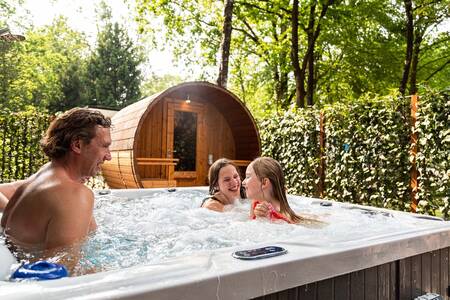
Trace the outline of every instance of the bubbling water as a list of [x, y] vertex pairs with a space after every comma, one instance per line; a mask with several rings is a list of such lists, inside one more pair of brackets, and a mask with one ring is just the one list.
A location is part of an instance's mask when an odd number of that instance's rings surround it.
[[[214, 212], [200, 207], [202, 200], [207, 196], [205, 190], [181, 190], [173, 194], [165, 191], [153, 192], [148, 196], [131, 199], [114, 195], [98, 196], [94, 212], [99, 228], [82, 247], [82, 258], [79, 265], [84, 269], [111, 270], [142, 264], [155, 263], [173, 257], [180, 257], [194, 253], [228, 247], [247, 246], [264, 243], [274, 243], [282, 241], [311, 243], [324, 247], [331, 244], [366, 239], [378, 235], [413, 230], [419, 221], [409, 215], [394, 215], [359, 209], [341, 209], [337, 203], [332, 206], [319, 206], [320, 201], [294, 196], [288, 196], [291, 207], [300, 215], [305, 214], [323, 221], [325, 225], [320, 228], [309, 227], [265, 220], [249, 220], [250, 201], [243, 200], [230, 207], [223, 213]], [[430, 220], [425, 222], [431, 227], [438, 222]], [[420, 220], [420, 225], [424, 227], [424, 219]]]

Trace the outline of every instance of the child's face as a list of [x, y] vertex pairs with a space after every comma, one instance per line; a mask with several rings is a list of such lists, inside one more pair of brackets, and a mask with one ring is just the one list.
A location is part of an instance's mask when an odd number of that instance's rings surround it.
[[254, 170], [251, 163], [247, 168], [246, 170], [246, 174], [245, 179], [242, 183], [246, 190], [246, 194], [248, 198], [253, 199], [263, 200], [262, 189], [262, 183], [257, 176], [254, 171]]
[[240, 192], [241, 180], [238, 172], [235, 167], [231, 165], [228, 165], [220, 169], [218, 179], [218, 183], [219, 189], [230, 201], [235, 199], [240, 198]]

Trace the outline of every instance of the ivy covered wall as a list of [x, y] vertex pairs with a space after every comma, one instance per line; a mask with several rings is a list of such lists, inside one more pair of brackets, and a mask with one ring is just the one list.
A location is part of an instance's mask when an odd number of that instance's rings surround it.
[[410, 165], [409, 160], [409, 142], [410, 136], [409, 99], [394, 96], [381, 98], [365, 97], [346, 105], [340, 104], [325, 109], [326, 122], [325, 126], [326, 138], [326, 145], [325, 194], [327, 198], [350, 202], [404, 210], [408, 210], [410, 197], [409, 182]]
[[318, 188], [319, 176], [318, 172], [320, 156], [319, 139], [319, 120], [320, 112], [312, 108], [300, 110], [298, 113], [287, 112], [283, 115], [263, 121], [260, 125], [260, 131], [263, 155], [272, 157], [278, 160], [283, 166], [289, 193], [312, 196], [318, 196], [319, 192]]
[[18, 179], [22, 179], [27, 177], [34, 173], [44, 164], [48, 161], [44, 154], [40, 148], [39, 143], [44, 133], [50, 122], [51, 117], [47, 114], [38, 112], [32, 108], [27, 111], [15, 113], [4, 113], [0, 115], [0, 182], [9, 182]]
[[[326, 107], [322, 111], [325, 117], [325, 146], [323, 153], [325, 160], [324, 172], [325, 180], [323, 191], [319, 190], [319, 171], [320, 159], [319, 120], [320, 112], [312, 107], [295, 113], [289, 112], [260, 123], [263, 155], [271, 156], [280, 161], [284, 168], [290, 193], [308, 196], [318, 196], [323, 192], [325, 198], [409, 211], [411, 202], [410, 174], [412, 163], [410, 138], [413, 130], [410, 113], [410, 98], [404, 98], [396, 95], [382, 97], [366, 96], [350, 103], [341, 103]], [[449, 213], [450, 181], [450, 103], [448, 94], [429, 91], [420, 97], [416, 128], [419, 138], [418, 142], [417, 167], [419, 172], [417, 200], [418, 204], [417, 211], [434, 215], [438, 214], [447, 218]]]
[[417, 115], [416, 130], [418, 137], [418, 153], [416, 163], [417, 164], [419, 187], [417, 195], [418, 207], [420, 211], [431, 213], [439, 209], [445, 217], [449, 217], [450, 185], [450, 94], [438, 93], [431, 91], [420, 98]]

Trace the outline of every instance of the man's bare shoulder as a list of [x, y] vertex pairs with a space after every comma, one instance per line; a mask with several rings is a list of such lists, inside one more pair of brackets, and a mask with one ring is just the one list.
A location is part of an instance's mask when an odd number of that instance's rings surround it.
[[38, 193], [40, 199], [46, 199], [46, 201], [57, 207], [62, 206], [66, 208], [72, 205], [80, 206], [83, 205], [92, 206], [94, 199], [94, 195], [92, 191], [87, 187], [83, 184], [66, 181], [60, 181], [48, 186], [41, 188]]

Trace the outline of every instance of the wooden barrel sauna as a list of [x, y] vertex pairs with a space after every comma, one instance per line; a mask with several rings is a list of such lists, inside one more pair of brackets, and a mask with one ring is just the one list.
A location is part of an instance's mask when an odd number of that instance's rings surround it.
[[246, 107], [233, 93], [216, 85], [205, 82], [189, 82], [178, 85], [129, 105], [114, 115], [112, 119], [112, 141], [111, 150], [112, 160], [103, 164], [102, 173], [110, 188], [139, 188], [207, 185], [207, 175], [209, 167], [216, 159], [223, 157], [231, 159], [244, 170], [251, 160], [260, 155], [260, 137], [255, 121]]

